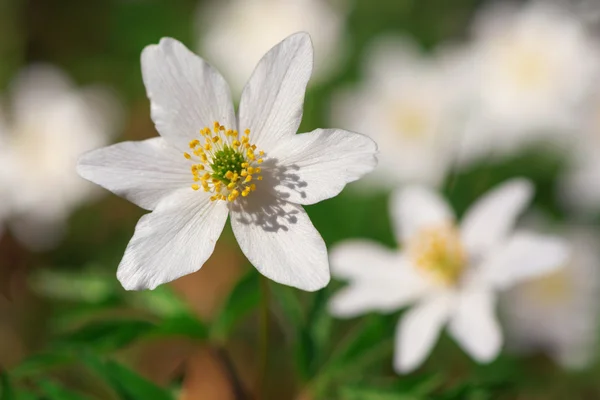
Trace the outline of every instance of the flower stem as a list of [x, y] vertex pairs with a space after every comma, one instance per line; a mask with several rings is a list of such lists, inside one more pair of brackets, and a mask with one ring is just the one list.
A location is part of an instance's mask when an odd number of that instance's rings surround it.
[[228, 353], [224, 347], [220, 346], [212, 347], [213, 352], [215, 356], [221, 363], [226, 373], [231, 385], [231, 387], [235, 400], [248, 400], [249, 398], [238, 375], [231, 359]]
[[264, 276], [260, 276], [260, 282], [262, 295], [261, 308], [261, 352], [259, 372], [257, 384], [257, 389], [258, 399], [263, 400], [267, 397], [265, 395], [267, 386], [266, 384], [268, 364], [269, 342], [270, 311], [269, 310], [270, 299], [269, 282]]

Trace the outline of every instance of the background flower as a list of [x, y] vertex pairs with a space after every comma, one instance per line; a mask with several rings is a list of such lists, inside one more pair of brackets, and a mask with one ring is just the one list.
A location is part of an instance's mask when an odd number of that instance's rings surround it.
[[580, 17], [561, 5], [538, 1], [516, 6], [500, 3], [483, 10], [474, 22], [470, 61], [464, 63], [472, 80], [472, 122], [465, 134], [470, 159], [490, 155], [503, 156], [517, 152], [525, 146], [542, 141], [565, 139], [576, 127], [591, 93], [598, 69], [597, 49], [593, 38]]
[[36, 65], [22, 71], [11, 86], [0, 132], [3, 137], [4, 147], [1, 154], [4, 179], [3, 187], [5, 208], [11, 213], [10, 222], [15, 234], [27, 245], [33, 248], [46, 248], [56, 244], [69, 214], [94, 194], [93, 188], [74, 173], [75, 162], [81, 153], [106, 143], [115, 135], [119, 111], [111, 94], [100, 88], [78, 89], [73, 85], [65, 74], [56, 68], [46, 65]]
[[450, 335], [478, 362], [490, 362], [496, 357], [502, 344], [502, 334], [495, 316], [496, 292], [521, 282], [547, 274], [562, 265], [567, 260], [568, 250], [566, 243], [558, 238], [520, 231], [512, 232], [517, 216], [526, 206], [531, 196], [531, 187], [527, 181], [513, 180], [498, 187], [482, 198], [468, 210], [460, 227], [456, 228], [452, 212], [444, 201], [433, 192], [419, 187], [409, 187], [396, 193], [392, 198], [391, 213], [397, 239], [403, 250], [395, 254], [379, 246], [365, 242], [347, 242], [332, 251], [332, 267], [334, 275], [350, 280], [350, 286], [333, 297], [330, 308], [335, 315], [350, 316], [372, 310], [390, 311], [415, 302], [397, 326], [394, 366], [398, 372], [410, 372], [421, 364], [435, 344], [442, 328], [448, 323]]
[[370, 45], [365, 55], [363, 73], [365, 78], [360, 84], [338, 91], [332, 101], [332, 123], [356, 131], [369, 133], [380, 145], [379, 167], [371, 178], [388, 189], [399, 183], [422, 183], [438, 185], [443, 181], [456, 153], [458, 135], [464, 128], [460, 121], [460, 89], [455, 90], [450, 61], [454, 58], [427, 54], [408, 38], [396, 37], [382, 37]]
[[282, 38], [299, 31], [306, 31], [311, 35], [315, 48], [315, 71], [313, 84], [327, 77], [339, 66], [345, 51], [344, 34], [345, 24], [344, 19], [345, 3], [316, 0], [228, 0], [224, 1], [219, 0], [202, 4], [198, 11], [197, 31], [200, 38], [199, 52], [214, 63], [230, 84], [234, 93], [239, 94], [249, 78], [253, 68], [265, 52], [279, 42]]
[[598, 279], [600, 256], [597, 249], [598, 233], [593, 229], [582, 227], [570, 227], [568, 233], [568, 238], [572, 247], [572, 254], [564, 267], [546, 277], [520, 285], [505, 293], [502, 304], [507, 320], [507, 340], [510, 346], [522, 352], [545, 351], [558, 362], [567, 367], [580, 368], [587, 366], [593, 361], [597, 338], [598, 318], [598, 302], [599, 290]]

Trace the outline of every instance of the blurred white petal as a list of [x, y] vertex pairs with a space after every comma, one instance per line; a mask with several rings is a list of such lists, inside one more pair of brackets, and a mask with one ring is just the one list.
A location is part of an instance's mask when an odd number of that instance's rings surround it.
[[568, 244], [563, 238], [521, 231], [516, 233], [503, 244], [497, 247], [487, 258], [482, 261], [481, 270], [487, 281], [499, 288], [507, 288], [515, 284], [550, 273], [563, 266], [569, 257], [570, 251]]
[[[119, 127], [120, 119], [116, 113], [106, 113], [106, 108], [89, 100], [90, 88], [76, 88], [66, 75], [57, 68], [46, 65], [32, 65], [19, 73], [10, 87], [9, 103], [2, 114], [0, 163], [3, 171], [0, 177], [5, 193], [0, 195], [5, 205], [4, 210], [8, 210], [16, 236], [26, 245], [35, 249], [43, 249], [51, 247], [60, 241], [62, 229], [71, 211], [85, 201], [89, 200], [97, 193], [92, 185], [76, 175], [75, 168], [77, 159], [81, 153], [107, 143]], [[119, 104], [114, 96], [107, 94], [103, 96], [108, 103]], [[102, 91], [106, 90], [98, 85], [95, 90]]]
[[399, 309], [420, 297], [432, 289], [430, 284], [416, 272], [408, 259], [401, 253], [387, 249], [376, 243], [364, 240], [349, 240], [334, 247], [330, 252], [331, 272], [336, 277], [349, 280], [349, 286], [336, 293], [329, 304], [330, 310], [335, 316], [346, 317], [355, 316], [371, 311], [378, 311], [387, 312]]
[[529, 203], [533, 195], [533, 188], [532, 183], [524, 179], [513, 179], [498, 186], [486, 194], [470, 207], [461, 222], [461, 235], [464, 244], [472, 255], [480, 255], [490, 250], [504, 240], [513, 228], [519, 215]]
[[394, 359], [394, 367], [398, 373], [405, 373], [410, 372], [420, 366], [429, 354], [436, 342], [443, 327], [448, 320], [455, 305], [454, 298], [448, 295], [439, 295], [431, 298], [426, 299], [421, 303], [414, 306], [404, 314], [398, 324], [396, 331], [396, 341]]
[[390, 207], [393, 227], [397, 238], [400, 242], [405, 243], [409, 241], [414, 235], [424, 228], [452, 224], [454, 220], [454, 216], [453, 212], [443, 198], [433, 190], [424, 187], [416, 186], [410, 186], [406, 188], [396, 191], [392, 196], [390, 200]]
[[200, 51], [220, 69], [232, 86], [234, 93], [240, 93], [252, 73], [252, 69], [263, 55], [283, 38], [295, 32], [304, 31], [311, 35], [315, 48], [315, 74], [313, 84], [329, 77], [337, 70], [345, 56], [345, 31], [344, 26], [346, 10], [339, 4], [334, 8], [330, 2], [318, 0], [290, 0], [282, 1], [260, 0], [214, 0], [205, 3], [199, 8], [197, 21]]
[[502, 346], [502, 333], [496, 315], [496, 302], [495, 295], [491, 289], [480, 284], [476, 285], [472, 284], [461, 292], [458, 298], [456, 312], [452, 317], [449, 324], [449, 332], [467, 353], [478, 362], [485, 363], [489, 362], [496, 358]]
[[544, 277], [518, 285], [503, 295], [502, 303], [507, 325], [507, 338], [510, 348], [523, 352], [539, 350], [546, 352], [562, 365], [569, 368], [581, 368], [590, 364], [596, 353], [598, 325], [600, 286], [599, 274], [600, 256], [597, 244], [600, 239], [600, 235], [596, 230], [589, 227], [568, 227], [567, 236], [572, 247], [571, 256], [564, 267]]
[[419, 183], [437, 186], [442, 182], [451, 163], [455, 157], [457, 134], [462, 131], [462, 117], [459, 111], [460, 99], [460, 86], [449, 71], [452, 57], [442, 54], [427, 55], [413, 42], [405, 38], [384, 36], [377, 39], [366, 49], [364, 72], [365, 78], [360, 84], [342, 89], [335, 93], [331, 105], [331, 118], [334, 123], [352, 131], [363, 132], [376, 140], [380, 149], [379, 166], [366, 182], [389, 188], [401, 183]]

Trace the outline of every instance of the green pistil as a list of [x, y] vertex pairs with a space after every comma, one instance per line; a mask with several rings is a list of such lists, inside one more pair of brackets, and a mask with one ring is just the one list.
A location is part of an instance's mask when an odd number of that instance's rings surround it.
[[213, 172], [212, 178], [217, 179], [227, 185], [231, 182], [225, 176], [228, 171], [240, 175], [243, 169], [242, 165], [245, 161], [243, 155], [231, 147], [229, 146], [225, 146], [222, 150], [217, 151], [214, 156], [212, 161], [211, 168]]

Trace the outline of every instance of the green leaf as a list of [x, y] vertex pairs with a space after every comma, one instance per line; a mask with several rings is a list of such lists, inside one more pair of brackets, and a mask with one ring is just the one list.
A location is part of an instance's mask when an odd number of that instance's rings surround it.
[[271, 291], [277, 300], [277, 304], [281, 309], [284, 315], [294, 329], [298, 331], [305, 326], [305, 317], [302, 305], [295, 293], [297, 289], [275, 283], [270, 284]]
[[142, 320], [131, 320], [119, 319], [117, 320], [111, 320], [95, 321], [84, 326], [79, 329], [60, 336], [55, 345], [58, 347], [63, 347], [72, 348], [73, 346], [80, 347], [93, 348], [100, 351], [110, 351], [122, 348], [150, 332], [155, 328], [155, 324]]
[[142, 291], [136, 292], [127, 297], [127, 301], [131, 304], [135, 306], [149, 311], [156, 316], [167, 318], [183, 315], [189, 315], [191, 312], [188, 306], [172, 289], [165, 285], [163, 285], [151, 291]]
[[378, 387], [374, 387], [355, 385], [345, 387], [340, 390], [342, 400], [419, 400], [426, 399], [423, 397], [415, 396], [410, 394], [406, 394], [392, 390]]
[[325, 361], [326, 351], [330, 343], [330, 339], [332, 335], [333, 319], [330, 313], [329, 313], [327, 305], [329, 298], [327, 290], [325, 289], [316, 293], [307, 321], [307, 327], [314, 345], [316, 359], [315, 361], [317, 365], [321, 365]]
[[48, 380], [39, 380], [36, 382], [38, 387], [47, 400], [84, 400], [87, 398], [79, 394], [73, 392], [65, 388], [61, 385], [55, 382]]
[[40, 400], [38, 395], [27, 391], [20, 390], [16, 395], [15, 399], [18, 400]]
[[2, 400], [16, 400], [16, 395], [14, 391], [6, 371], [2, 370], [0, 373], [0, 392]]
[[412, 400], [429, 399], [431, 394], [440, 384], [440, 376], [433, 374], [414, 377], [401, 377], [391, 382], [377, 382], [354, 384], [350, 384], [343, 386], [340, 390], [340, 397], [344, 400], [364, 399], [365, 400]]
[[200, 340], [205, 340], [208, 336], [208, 327], [195, 317], [190, 315], [180, 315], [168, 318], [159, 323], [150, 333], [149, 336], [157, 336], [161, 337], [166, 336], [182, 336], [193, 339]]
[[102, 273], [95, 268], [89, 267], [82, 271], [68, 271], [52, 269], [38, 269], [30, 279], [30, 284], [37, 293], [46, 297], [63, 300], [95, 304], [99, 304], [106, 301], [111, 298], [117, 296], [119, 288], [113, 275], [107, 275]]
[[113, 361], [104, 361], [90, 352], [86, 352], [81, 355], [81, 361], [97, 374], [101, 378], [108, 383], [111, 388], [115, 391], [122, 400], [145, 400], [149, 399], [156, 400], [172, 400], [173, 396], [167, 390], [155, 385], [132, 370], [120, 364]]
[[259, 274], [256, 271], [252, 270], [240, 279], [227, 298], [220, 312], [212, 324], [210, 335], [215, 341], [222, 342], [229, 336], [235, 325], [240, 319], [258, 306], [260, 302]]
[[338, 345], [327, 364], [327, 370], [334, 371], [343, 371], [349, 368], [356, 369], [361, 366], [363, 362], [367, 362], [374, 357], [374, 353], [379, 353], [388, 348], [393, 338], [395, 321], [390, 321], [390, 319], [377, 315], [372, 315], [367, 317], [350, 333]]
[[49, 353], [35, 354], [27, 358], [11, 370], [11, 375], [15, 377], [21, 377], [43, 373], [52, 368], [72, 362], [74, 358], [73, 354], [55, 352], [57, 353]]
[[306, 323], [299, 327], [298, 330], [295, 351], [296, 361], [301, 375], [304, 380], [309, 380], [317, 374], [319, 368], [324, 362], [331, 335], [331, 331], [333, 320], [328, 312], [327, 307], [328, 296], [325, 289], [316, 293], [307, 317]]

